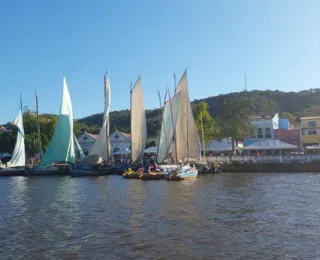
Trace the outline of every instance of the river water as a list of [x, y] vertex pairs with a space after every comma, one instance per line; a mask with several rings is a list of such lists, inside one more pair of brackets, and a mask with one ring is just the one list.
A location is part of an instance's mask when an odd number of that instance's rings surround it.
[[316, 259], [320, 259], [320, 174], [291, 174], [224, 173], [217, 175], [203, 175], [195, 180], [178, 182], [156, 181], [144, 181], [133, 179], [124, 179], [120, 176], [112, 176], [89, 178], [51, 177], [9, 177], [0, 179], [0, 259], [130, 259]]

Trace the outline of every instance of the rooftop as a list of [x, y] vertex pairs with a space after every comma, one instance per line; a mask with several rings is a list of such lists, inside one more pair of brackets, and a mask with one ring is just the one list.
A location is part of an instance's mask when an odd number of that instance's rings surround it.
[[98, 135], [96, 134], [86, 133], [95, 139], [98, 139]]
[[309, 120], [316, 119], [320, 119], [320, 116], [314, 116], [312, 117], [301, 117], [300, 120]]
[[273, 114], [256, 114], [250, 116], [253, 118], [273, 118], [277, 113], [277, 112]]
[[132, 134], [123, 132], [117, 131], [119, 132], [125, 136], [129, 138], [132, 136], [130, 135]]

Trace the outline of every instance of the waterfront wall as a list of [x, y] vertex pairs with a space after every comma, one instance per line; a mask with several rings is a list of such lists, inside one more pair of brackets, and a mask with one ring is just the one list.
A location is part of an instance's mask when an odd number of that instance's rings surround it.
[[268, 155], [254, 156], [256, 155], [248, 156], [219, 156], [207, 157], [207, 161], [222, 164], [243, 163], [279, 163], [302, 162], [310, 162], [319, 160], [320, 162], [320, 154], [308, 154], [306, 155], [285, 155], [281, 156], [277, 155], [276, 156], [272, 155]]

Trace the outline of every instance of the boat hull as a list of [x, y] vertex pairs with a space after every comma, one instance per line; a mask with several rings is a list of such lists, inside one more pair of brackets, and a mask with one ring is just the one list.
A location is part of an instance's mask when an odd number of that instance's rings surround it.
[[97, 169], [98, 174], [101, 176], [116, 174], [117, 174], [116, 169], [115, 167], [101, 167]]
[[124, 173], [123, 176], [123, 178], [133, 179], [134, 178], [139, 178], [140, 174], [139, 173], [135, 173], [129, 174]]
[[66, 175], [70, 175], [72, 171], [70, 165], [66, 164], [54, 164], [54, 165], [39, 167], [35, 167], [27, 170], [26, 173], [27, 176], [46, 176], [61, 175], [65, 176]]
[[86, 177], [97, 176], [101, 176], [101, 175], [97, 170], [91, 169], [74, 169], [71, 174], [71, 177]]
[[196, 169], [189, 169], [187, 170], [181, 169], [177, 170], [176, 170], [167, 174], [166, 174], [165, 178], [170, 181], [173, 180], [179, 180], [194, 179], [198, 177], [198, 170]]
[[139, 176], [140, 179], [145, 180], [158, 180], [165, 179], [165, 174], [163, 173], [152, 173], [150, 174], [143, 174]]
[[6, 168], [0, 169], [0, 177], [5, 176], [24, 176], [26, 175], [24, 166], [23, 168], [19, 167], [20, 168]]

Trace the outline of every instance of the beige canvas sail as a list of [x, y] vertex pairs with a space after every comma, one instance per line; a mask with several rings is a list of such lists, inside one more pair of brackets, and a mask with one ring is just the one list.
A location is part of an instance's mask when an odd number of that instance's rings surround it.
[[131, 154], [132, 162], [136, 162], [142, 160], [145, 148], [147, 136], [146, 119], [144, 105], [143, 93], [142, 89], [141, 78], [139, 78], [131, 91]]
[[163, 113], [161, 130], [160, 135], [159, 145], [157, 159], [159, 163], [163, 162], [166, 158], [166, 157], [172, 146], [174, 131], [176, 127], [176, 124], [179, 112], [180, 104], [180, 99], [181, 91], [174, 96], [167, 102], [165, 103]]
[[109, 131], [109, 125], [110, 98], [110, 83], [107, 75], [105, 75], [104, 84], [104, 94], [105, 104], [103, 120], [103, 124], [98, 137], [93, 146], [89, 154], [90, 155], [98, 155], [104, 160], [108, 161], [110, 158], [110, 152]]
[[185, 71], [180, 80], [175, 91], [175, 93], [181, 92], [180, 99], [180, 106], [179, 113], [176, 126], [176, 146], [177, 158], [178, 162], [187, 160], [192, 159], [200, 159], [201, 155], [200, 141], [198, 132], [194, 118], [192, 110], [188, 93], [187, 72]]

